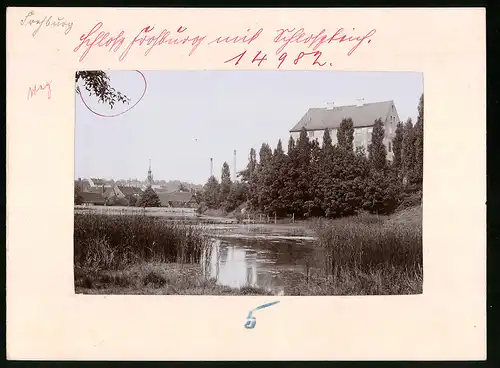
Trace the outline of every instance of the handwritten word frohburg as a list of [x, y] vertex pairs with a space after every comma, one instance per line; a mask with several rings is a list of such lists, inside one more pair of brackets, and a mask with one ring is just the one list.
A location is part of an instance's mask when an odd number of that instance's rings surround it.
[[46, 82], [45, 85], [38, 84], [34, 84], [34, 85], [29, 87], [28, 90], [28, 94], [27, 98], [28, 100], [36, 96], [38, 92], [43, 91], [47, 89], [47, 99], [51, 99], [51, 80], [50, 82]]
[[[187, 28], [180, 26], [175, 32], [171, 32], [165, 29], [156, 34], [150, 34], [156, 28], [153, 26], [147, 26], [140, 30], [134, 38], [123, 51], [118, 60], [123, 61], [126, 57], [131, 49], [135, 45], [141, 46], [145, 45], [150, 47], [146, 49], [144, 55], [147, 56], [153, 48], [166, 43], [170, 45], [187, 44], [192, 46], [189, 55], [191, 55], [204, 40], [206, 36], [191, 36], [184, 33]], [[88, 33], [84, 34], [80, 37], [80, 44], [72, 50], [77, 53], [83, 45], [87, 46], [78, 61], [82, 62], [94, 46], [101, 47], [105, 47], [114, 52], [118, 51], [122, 46], [125, 41], [124, 30], [122, 30], [115, 36], [110, 36], [110, 32], [99, 31], [103, 26], [103, 22], [98, 22]]]
[[43, 26], [54, 28], [59, 28], [57, 27], [65, 28], [64, 34], [66, 35], [72, 30], [73, 22], [64, 21], [64, 17], [58, 17], [54, 20], [52, 16], [41, 16], [36, 19], [34, 18], [35, 14], [35, 11], [31, 11], [19, 22], [23, 26], [36, 27], [32, 34], [34, 38], [41, 28]]

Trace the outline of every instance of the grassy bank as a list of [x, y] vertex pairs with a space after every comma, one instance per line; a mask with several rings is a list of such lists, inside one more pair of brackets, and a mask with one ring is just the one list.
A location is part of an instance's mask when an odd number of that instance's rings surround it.
[[196, 265], [184, 265], [176, 263], [153, 263], [149, 262], [130, 266], [120, 270], [94, 270], [75, 268], [75, 289], [77, 293], [90, 294], [117, 295], [115, 294], [138, 295], [223, 295], [229, 296], [258, 295], [271, 295], [267, 291], [259, 288], [247, 287], [237, 289], [219, 285], [212, 279], [208, 280], [203, 277], [200, 267]]
[[270, 295], [267, 291], [256, 288], [245, 287], [238, 289], [217, 285], [214, 280], [205, 279], [198, 264], [203, 251], [210, 243], [199, 227], [188, 223], [176, 223], [157, 218], [145, 216], [116, 216], [88, 214], [74, 214], [74, 270], [75, 292], [87, 294], [160, 294], [169, 295], [173, 294], [196, 295]]
[[[172, 222], [148, 216], [116, 216], [75, 214], [74, 246], [75, 284], [77, 293], [102, 294], [264, 295], [270, 295], [266, 290], [251, 288], [234, 289], [216, 284], [214, 280], [204, 279], [199, 263], [204, 250], [210, 245], [210, 240], [199, 226], [187, 223]], [[302, 271], [283, 269], [278, 277], [285, 283], [285, 295], [390, 295], [422, 293], [423, 276], [422, 257], [422, 214], [421, 207], [406, 210], [391, 216], [360, 215], [336, 220], [312, 220], [308, 222], [307, 234], [312, 231], [319, 251], [310, 259], [300, 259], [308, 265]], [[258, 226], [258, 232], [276, 232], [275, 226]], [[294, 227], [282, 228], [281, 235]], [[304, 230], [293, 230], [295, 237]]]
[[[390, 217], [371, 215], [362, 215], [336, 220], [318, 220], [312, 225], [317, 238], [317, 245], [325, 250], [322, 259], [317, 262], [317, 274], [298, 278], [289, 292], [296, 295], [308, 295], [314, 290], [313, 294], [347, 295], [390, 294], [415, 294], [422, 293], [423, 274], [422, 259], [422, 235], [421, 214], [416, 209], [413, 213], [399, 214], [395, 217]], [[405, 217], [405, 221], [400, 220]]]

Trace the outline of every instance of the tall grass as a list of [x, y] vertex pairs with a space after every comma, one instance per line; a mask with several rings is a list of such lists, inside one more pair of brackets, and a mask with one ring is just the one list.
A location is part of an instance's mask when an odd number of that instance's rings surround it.
[[193, 225], [166, 221], [160, 218], [136, 215], [128, 216], [123, 215], [115, 216], [88, 214], [74, 214], [74, 261], [76, 267], [99, 269], [115, 270], [141, 262], [164, 262], [193, 263], [199, 261], [203, 249], [208, 245], [208, 241], [202, 233], [200, 228]]
[[319, 220], [314, 223], [313, 227], [317, 237], [319, 246], [324, 249], [324, 256], [319, 265], [321, 270], [335, 286], [345, 289], [358, 289], [357, 294], [388, 294], [421, 293], [423, 275], [422, 268], [422, 228], [421, 223], [400, 223], [388, 221], [383, 217], [368, 215], [362, 215], [336, 220]]

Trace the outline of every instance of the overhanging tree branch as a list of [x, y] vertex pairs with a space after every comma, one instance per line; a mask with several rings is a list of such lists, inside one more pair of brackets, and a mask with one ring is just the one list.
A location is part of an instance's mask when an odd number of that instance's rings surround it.
[[[109, 76], [103, 71], [79, 71], [75, 73], [75, 85], [81, 79], [85, 88], [89, 93], [89, 96], [96, 96], [99, 102], [108, 104], [112, 109], [116, 102], [130, 104], [130, 98], [118, 91], [110, 85], [109, 80], [110, 82]], [[81, 89], [77, 85], [76, 90], [78, 94], [82, 93]]]

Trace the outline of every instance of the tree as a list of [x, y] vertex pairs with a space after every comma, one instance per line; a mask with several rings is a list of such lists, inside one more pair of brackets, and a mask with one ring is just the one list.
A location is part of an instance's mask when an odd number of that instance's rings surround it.
[[383, 123], [380, 118], [375, 121], [372, 132], [371, 143], [368, 148], [369, 155], [369, 159], [372, 165], [375, 170], [380, 171], [385, 169], [387, 164], [386, 158], [387, 154], [386, 148], [383, 142], [385, 133]]
[[220, 202], [219, 203], [220, 195], [220, 188], [219, 183], [216, 178], [212, 174], [207, 181], [204, 187], [203, 194], [203, 200], [205, 204], [208, 208], [215, 209], [219, 208]]
[[267, 187], [268, 200], [267, 206], [264, 210], [270, 214], [274, 213], [279, 216], [285, 215], [287, 211], [286, 197], [283, 189], [288, 179], [287, 174], [287, 165], [288, 161], [283, 149], [281, 140], [280, 138], [274, 151], [272, 161], [266, 172], [266, 179], [264, 183]]
[[[130, 100], [127, 96], [121, 93], [111, 86], [109, 82], [109, 76], [103, 71], [79, 71], [75, 73], [75, 85], [81, 78], [84, 88], [89, 92], [89, 96], [96, 96], [99, 102], [108, 104], [112, 109], [117, 101], [118, 102], [129, 104]], [[77, 85], [76, 91], [79, 94], [83, 93]]]
[[78, 185], [75, 185], [74, 190], [74, 204], [77, 205], [81, 205], [83, 202], [83, 198], [81, 194], [81, 191]]
[[246, 201], [246, 185], [242, 183], [236, 182], [231, 185], [231, 189], [229, 193], [228, 198], [223, 205], [226, 212], [230, 212], [233, 211], [243, 203]]
[[272, 200], [269, 193], [271, 181], [270, 174], [270, 170], [272, 170], [273, 152], [268, 143], [262, 143], [259, 153], [259, 161], [255, 167], [253, 174], [249, 183], [248, 191], [249, 195], [249, 207], [253, 210], [267, 211]]
[[279, 139], [277, 145], [277, 146], [273, 153], [273, 157], [275, 157], [283, 155], [284, 153], [282, 146], [282, 142], [281, 139]]
[[376, 214], [390, 214], [397, 207], [398, 201], [398, 186], [391, 180], [390, 176], [384, 175], [384, 173], [372, 170], [370, 177], [365, 182], [364, 186], [363, 209]]
[[225, 163], [224, 161], [222, 168], [220, 187], [220, 199], [219, 203], [223, 204], [228, 198], [231, 188], [232, 184], [230, 170], [229, 166], [226, 161]]
[[311, 159], [311, 143], [307, 135], [307, 131], [303, 128], [300, 133], [299, 138], [290, 156], [290, 161], [287, 184], [287, 193], [290, 197], [286, 199], [289, 205], [289, 210], [299, 216], [301, 216], [306, 212], [305, 203], [310, 200], [310, 171], [309, 167]]
[[295, 147], [295, 141], [291, 135], [288, 142], [288, 149], [287, 151], [289, 156], [291, 152], [292, 152]]
[[415, 167], [415, 150], [413, 126], [411, 118], [408, 119], [404, 126], [403, 133], [402, 158], [402, 172], [404, 184], [410, 182], [413, 178]]
[[160, 207], [161, 203], [157, 193], [150, 187], [152, 186], [148, 186], [143, 193], [142, 193], [140, 198], [138, 204], [141, 207]]
[[393, 148], [394, 156], [392, 165], [396, 170], [398, 172], [401, 170], [402, 164], [403, 138], [403, 133], [404, 127], [402, 122], [398, 122], [395, 132], [395, 136], [393, 140]]
[[133, 195], [127, 195], [126, 198], [127, 201], [129, 206], [135, 206], [137, 203], [137, 198]]
[[318, 140], [316, 139], [311, 142], [310, 147], [310, 157], [308, 169], [309, 183], [308, 194], [308, 198], [304, 205], [305, 206], [304, 210], [308, 216], [322, 216], [321, 205], [321, 198], [320, 181], [321, 171], [323, 170], [322, 163], [323, 151], [320, 147]]
[[260, 149], [259, 154], [260, 165], [263, 166], [267, 165], [270, 161], [272, 158], [272, 150], [268, 143], [263, 143]]
[[189, 190], [185, 184], [181, 183], [180, 183], [178, 187], [178, 191], [181, 192], [189, 192]]
[[417, 121], [414, 128], [414, 152], [415, 160], [414, 175], [413, 180], [417, 187], [421, 188], [423, 181], [423, 162], [424, 146], [423, 148], [424, 140], [424, 95], [422, 94], [419, 101], [418, 110], [418, 114]]
[[329, 149], [332, 147], [332, 139], [330, 134], [330, 130], [326, 128], [324, 131], [323, 138], [323, 143], [322, 148]]
[[251, 177], [254, 173], [255, 169], [257, 165], [256, 152], [254, 148], [251, 148], [249, 155], [249, 161], [245, 170], [242, 170], [239, 174], [240, 177], [243, 182], [247, 183], [249, 182]]
[[353, 151], [354, 129], [353, 122], [351, 118], [343, 118], [337, 132], [337, 136], [338, 146], [343, 149], [349, 151]]

